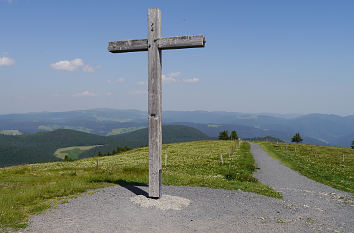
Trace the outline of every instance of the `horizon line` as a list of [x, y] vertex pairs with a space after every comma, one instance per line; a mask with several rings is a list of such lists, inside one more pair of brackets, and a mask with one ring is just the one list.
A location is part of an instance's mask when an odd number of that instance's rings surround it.
[[[169, 109], [161, 111], [164, 112], [203, 112], [214, 113], [218, 112], [229, 113], [241, 114], [256, 115], [260, 116], [264, 115], [265, 116], [269, 115], [288, 116], [293, 116], [294, 118], [307, 115], [333, 115], [337, 116], [344, 117], [354, 116], [354, 114], [350, 114], [328, 113], [320, 113], [316, 112], [308, 113], [289, 113], [267, 112], [240, 112], [236, 111], [218, 110], [204, 110], [200, 109], [192, 110], [172, 110]], [[56, 113], [75, 112], [82, 111], [103, 110], [108, 110], [129, 111], [136, 111], [147, 112], [147, 110], [135, 109], [113, 108], [107, 108], [103, 107], [101, 108], [97, 108], [77, 109], [73, 110], [55, 111], [38, 111], [22, 112], [0, 113], [0, 116], [11, 115], [21, 115], [30, 114], [51, 113]]]

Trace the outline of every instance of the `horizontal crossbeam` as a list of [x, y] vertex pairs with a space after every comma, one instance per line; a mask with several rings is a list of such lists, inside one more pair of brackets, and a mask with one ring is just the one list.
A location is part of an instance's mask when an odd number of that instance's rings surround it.
[[[205, 47], [205, 43], [206, 43], [204, 35], [193, 35], [191, 36], [186, 36], [170, 37], [157, 39], [157, 44], [159, 49], [163, 50], [172, 49], [177, 49], [192, 48]], [[146, 51], [148, 50], [148, 39], [139, 39], [137, 40], [133, 40], [119, 41], [109, 42], [108, 51], [114, 53], [123, 53], [127, 52]]]
[[205, 47], [205, 37], [202, 35], [193, 35], [191, 36], [184, 36], [172, 37], [162, 38], [157, 41], [159, 49], [165, 50], [168, 49], [177, 49], [192, 48]]
[[148, 49], [148, 39], [138, 39], [136, 40], [131, 40], [119, 41], [109, 42], [109, 44], [108, 48], [109, 52], [116, 53], [134, 52], [139, 51], [147, 51]]

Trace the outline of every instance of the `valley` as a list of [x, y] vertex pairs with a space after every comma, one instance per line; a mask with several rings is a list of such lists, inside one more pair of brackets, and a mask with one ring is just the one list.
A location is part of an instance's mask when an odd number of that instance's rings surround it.
[[[183, 125], [192, 127], [199, 130], [210, 137], [217, 137], [219, 132], [225, 130], [237, 130], [241, 138], [246, 138], [270, 136], [277, 137], [284, 141], [290, 142], [290, 139], [298, 130], [304, 138], [304, 143], [308, 144], [342, 146], [348, 147], [354, 139], [354, 116], [343, 116], [324, 114], [292, 115], [269, 114], [265, 113], [260, 114], [231, 112], [183, 111], [164, 111], [162, 121], [164, 125]], [[0, 115], [0, 130], [5, 134], [31, 134], [39, 132], [46, 132], [58, 129], [70, 129], [103, 136], [111, 136], [134, 131], [147, 127], [147, 112], [136, 110], [96, 109], [90, 109], [88, 110], [82, 110], [66, 112], [46, 112], [19, 114], [14, 114]]]

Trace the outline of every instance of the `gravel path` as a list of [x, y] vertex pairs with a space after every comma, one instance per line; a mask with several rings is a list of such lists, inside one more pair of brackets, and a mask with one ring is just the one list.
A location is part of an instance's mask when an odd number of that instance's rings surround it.
[[24, 232], [48, 233], [65, 232], [165, 232], [354, 232], [354, 207], [351, 201], [352, 195], [315, 182], [280, 164], [266, 153], [257, 144], [251, 144], [251, 151], [259, 168], [255, 175], [260, 181], [273, 187], [284, 195], [282, 200], [236, 190], [232, 191], [197, 187], [185, 187], [163, 186], [163, 193], [170, 198], [176, 197], [188, 204], [182, 208], [165, 210], [153, 207], [144, 207], [131, 200], [144, 200], [143, 196], [136, 195], [146, 195], [147, 187], [121, 186], [115, 186], [102, 189], [93, 194], [85, 194], [66, 203], [49, 210], [45, 213], [31, 217], [30, 225]]

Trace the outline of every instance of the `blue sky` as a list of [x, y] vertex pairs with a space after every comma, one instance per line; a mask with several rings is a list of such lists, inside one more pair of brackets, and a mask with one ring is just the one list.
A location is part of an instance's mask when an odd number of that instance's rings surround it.
[[147, 9], [156, 7], [162, 10], [162, 36], [204, 34], [207, 42], [205, 48], [163, 51], [163, 110], [190, 110], [227, 111], [257, 113], [262, 112], [285, 113], [325, 113], [345, 115], [354, 113], [354, 1], [332, 1], [316, 0], [298, 1], [177, 1], [133, 1], [106, 1], [0, 0], [0, 114], [20, 112], [49, 111], [62, 111], [93, 108], [147, 109], [147, 52], [112, 54], [107, 51], [107, 41], [147, 38]]

